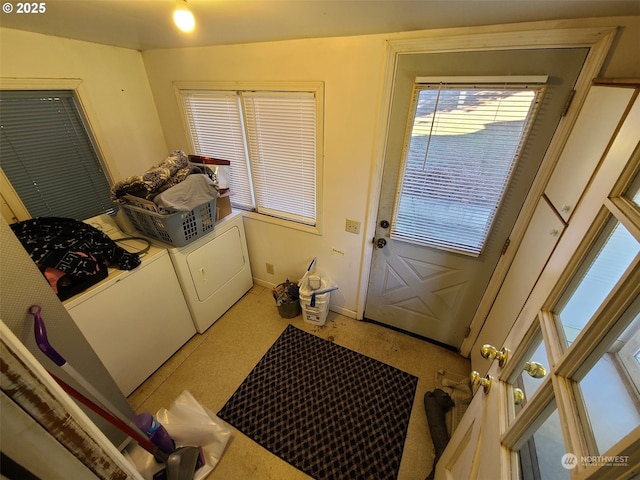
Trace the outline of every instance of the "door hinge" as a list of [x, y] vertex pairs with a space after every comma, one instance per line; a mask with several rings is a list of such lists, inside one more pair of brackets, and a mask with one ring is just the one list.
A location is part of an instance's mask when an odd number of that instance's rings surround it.
[[567, 116], [566, 115], [570, 107], [575, 96], [576, 92], [575, 90], [571, 90], [567, 99], [561, 115], [561, 117]]
[[503, 256], [506, 252], [510, 244], [510, 240], [511, 239], [507, 238], [503, 247], [500, 255]]

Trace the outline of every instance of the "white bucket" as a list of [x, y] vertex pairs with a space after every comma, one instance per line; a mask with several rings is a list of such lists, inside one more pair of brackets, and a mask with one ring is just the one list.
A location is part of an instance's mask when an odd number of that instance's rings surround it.
[[[301, 286], [299, 293], [300, 303], [304, 320], [309, 323], [321, 326], [325, 324], [328, 312], [330, 292], [322, 294], [315, 295], [315, 302], [313, 302], [313, 290], [310, 289], [308, 283]], [[321, 285], [318, 290], [329, 288], [329, 280], [321, 277]]]
[[300, 295], [300, 305], [301, 303], [303, 317], [306, 322], [321, 326], [325, 324], [328, 312], [328, 309], [330, 293], [324, 293], [326, 294], [316, 295], [315, 300], [315, 306], [311, 305], [313, 297]]

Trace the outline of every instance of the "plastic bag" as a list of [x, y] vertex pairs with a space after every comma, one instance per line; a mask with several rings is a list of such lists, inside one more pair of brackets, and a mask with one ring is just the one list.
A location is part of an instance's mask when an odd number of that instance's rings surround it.
[[[184, 391], [167, 409], [163, 408], [155, 414], [156, 419], [163, 425], [175, 442], [177, 447], [184, 446], [197, 446], [201, 447], [205, 462], [203, 466], [197, 469], [194, 475], [194, 480], [202, 480], [212, 471], [219, 461], [231, 436], [231, 430], [211, 411], [197, 402], [190, 392]], [[126, 455], [146, 480], [151, 480], [158, 471], [163, 469], [164, 465], [157, 463], [151, 454], [137, 445], [127, 450]]]

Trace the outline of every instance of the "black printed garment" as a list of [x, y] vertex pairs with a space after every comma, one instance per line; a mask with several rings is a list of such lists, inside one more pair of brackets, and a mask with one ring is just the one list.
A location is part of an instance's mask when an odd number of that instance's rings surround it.
[[120, 247], [104, 233], [88, 224], [70, 218], [50, 217], [41, 217], [12, 224], [11, 228], [61, 300], [67, 299], [108, 276], [107, 266], [113, 266], [123, 270], [130, 270], [138, 266], [141, 262], [138, 254], [130, 253]]

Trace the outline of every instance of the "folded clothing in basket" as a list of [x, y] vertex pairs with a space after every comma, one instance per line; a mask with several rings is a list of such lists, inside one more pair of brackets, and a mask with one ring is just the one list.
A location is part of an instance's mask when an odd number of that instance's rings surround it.
[[155, 204], [162, 210], [169, 212], [182, 211], [192, 211], [197, 207], [210, 201], [214, 198], [218, 198], [218, 192], [212, 179], [203, 174], [191, 174], [180, 183], [165, 191], [157, 195], [154, 199]]

